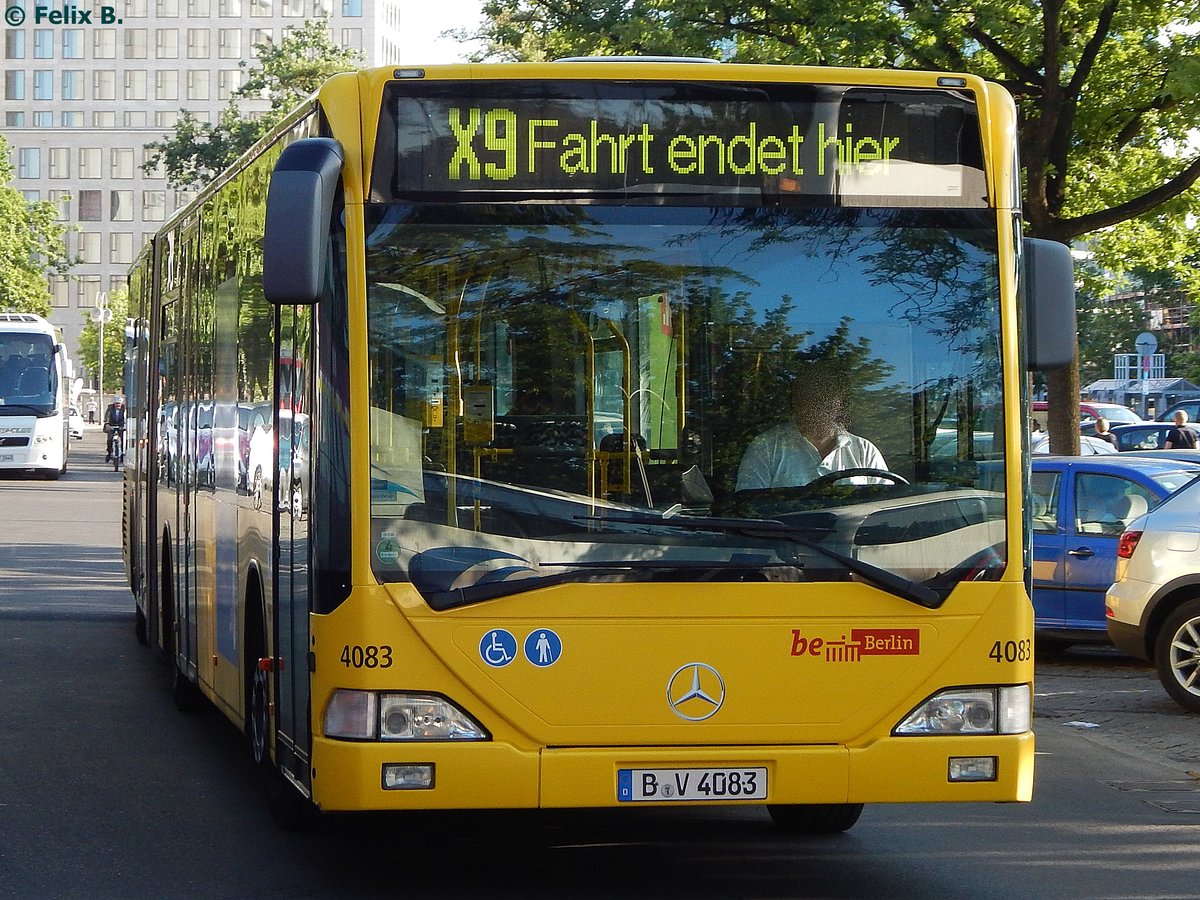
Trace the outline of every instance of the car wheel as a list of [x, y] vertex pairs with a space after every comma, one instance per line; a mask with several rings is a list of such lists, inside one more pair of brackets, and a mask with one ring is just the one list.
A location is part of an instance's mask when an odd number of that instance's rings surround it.
[[1159, 677], [1166, 691], [1177, 704], [1192, 712], [1200, 712], [1200, 599], [1191, 599], [1182, 604], [1167, 618], [1157, 636], [1155, 648], [1155, 659]]

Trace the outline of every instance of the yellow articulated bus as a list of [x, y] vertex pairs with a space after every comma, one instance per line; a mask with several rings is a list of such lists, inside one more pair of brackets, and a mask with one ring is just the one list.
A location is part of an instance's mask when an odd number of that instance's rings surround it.
[[1066, 247], [1021, 237], [1013, 102], [998, 86], [967, 75], [622, 59], [371, 70], [337, 76], [165, 225], [132, 270], [131, 457], [126, 470], [126, 552], [140, 635], [168, 659], [179, 704], [208, 700], [245, 730], [280, 819], [295, 822], [314, 811], [760, 804], [785, 828], [817, 832], [848, 829], [868, 802], [1028, 800], [1032, 784], [1032, 620], [1022, 506], [1026, 370], [1067, 364], [1075, 338], [1071, 265]]

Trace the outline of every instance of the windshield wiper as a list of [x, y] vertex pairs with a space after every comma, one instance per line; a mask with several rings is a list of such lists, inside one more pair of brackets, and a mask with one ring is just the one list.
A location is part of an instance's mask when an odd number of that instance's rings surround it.
[[532, 575], [502, 580], [484, 580], [462, 587], [445, 589], [423, 588], [414, 578], [414, 584], [431, 608], [440, 611], [568, 582], [582, 582], [594, 579], [611, 578], [622, 570], [643, 572], [666, 571], [715, 571], [738, 570], [757, 571], [767, 568], [799, 568], [795, 563], [783, 561], [771, 561], [760, 554], [739, 554], [728, 560], [601, 560], [581, 562], [550, 562], [534, 564], [540, 568], [569, 567], [571, 571]]
[[672, 516], [668, 517], [630, 514], [580, 517], [593, 521], [621, 524], [643, 524], [702, 531], [719, 531], [759, 538], [780, 538], [815, 552], [841, 565], [852, 573], [860, 576], [873, 585], [889, 593], [926, 608], [937, 609], [944, 603], [945, 597], [933, 589], [888, 570], [843, 554], [799, 536], [794, 529], [781, 522], [771, 519], [747, 519], [716, 517]]

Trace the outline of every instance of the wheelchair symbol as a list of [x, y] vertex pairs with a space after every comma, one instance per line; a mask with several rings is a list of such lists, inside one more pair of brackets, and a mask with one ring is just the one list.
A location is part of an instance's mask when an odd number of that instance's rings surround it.
[[490, 666], [497, 668], [507, 666], [516, 658], [517, 650], [517, 641], [511, 633], [503, 629], [495, 629], [486, 633], [480, 642], [479, 649], [481, 658]]

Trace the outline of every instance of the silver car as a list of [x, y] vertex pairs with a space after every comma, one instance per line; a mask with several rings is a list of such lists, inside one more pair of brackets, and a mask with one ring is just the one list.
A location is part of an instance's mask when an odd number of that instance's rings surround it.
[[1113, 643], [1128, 654], [1154, 662], [1165, 690], [1178, 704], [1191, 711], [1200, 712], [1200, 478], [1179, 490], [1148, 513], [1132, 521], [1118, 541], [1116, 580], [1106, 593], [1107, 631]]

